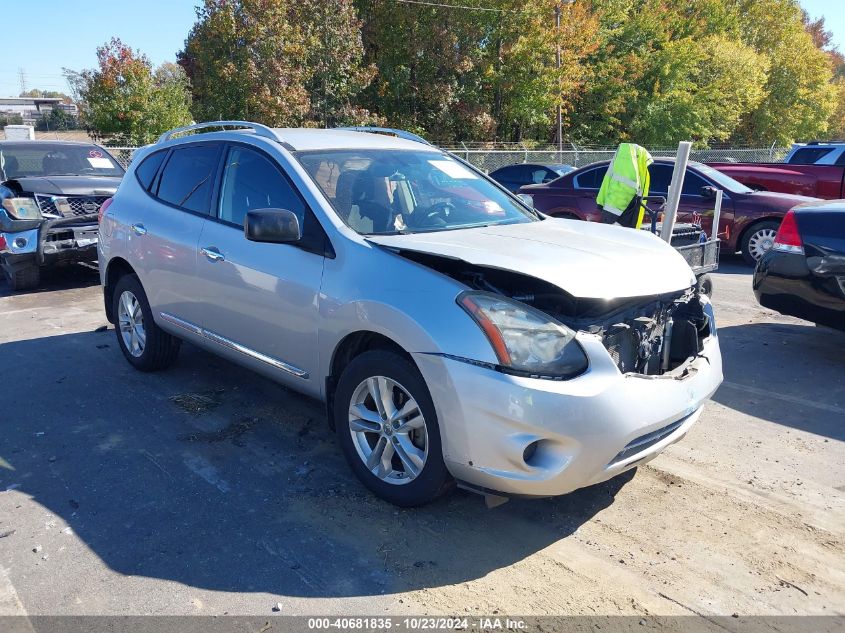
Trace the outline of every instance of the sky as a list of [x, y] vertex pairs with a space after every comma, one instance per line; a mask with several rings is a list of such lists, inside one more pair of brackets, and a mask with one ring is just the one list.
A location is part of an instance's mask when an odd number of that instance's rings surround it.
[[[63, 0], [40, 0], [34, 4], [14, 0], [3, 11], [4, 23], [31, 26], [38, 37], [33, 41], [26, 30], [5, 34], [0, 40], [0, 96], [17, 96], [20, 92], [20, 69], [24, 70], [26, 89], [38, 88], [68, 92], [68, 87], [62, 75], [62, 67], [78, 70], [94, 67], [96, 63], [95, 49], [115, 35], [135, 49], [140, 49], [156, 65], [166, 61], [175, 61], [176, 52], [182, 48], [184, 40], [195, 20], [195, 0], [78, 0], [74, 2]], [[834, 42], [845, 54], [845, 0], [799, 0], [812, 17], [825, 16], [827, 29], [834, 33]]]

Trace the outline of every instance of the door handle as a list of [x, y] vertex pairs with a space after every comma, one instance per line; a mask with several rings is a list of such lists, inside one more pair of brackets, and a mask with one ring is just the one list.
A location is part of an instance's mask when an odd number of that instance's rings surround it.
[[202, 254], [211, 262], [224, 261], [226, 257], [215, 247], [203, 247], [201, 250]]
[[143, 224], [138, 223], [131, 225], [130, 229], [137, 235], [142, 236], [146, 234], [147, 230]]

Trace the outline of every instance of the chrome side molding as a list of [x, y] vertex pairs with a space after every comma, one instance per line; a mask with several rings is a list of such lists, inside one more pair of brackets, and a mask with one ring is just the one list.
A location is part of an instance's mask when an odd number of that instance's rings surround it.
[[165, 312], [160, 312], [161, 318], [166, 321], [190, 332], [208, 339], [222, 346], [240, 353], [300, 378], [306, 379], [310, 377], [307, 372], [281, 360], [264, 354], [192, 323]]

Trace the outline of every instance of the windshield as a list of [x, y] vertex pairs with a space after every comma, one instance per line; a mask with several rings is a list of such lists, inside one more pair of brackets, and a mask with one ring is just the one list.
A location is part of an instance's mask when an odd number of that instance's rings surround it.
[[539, 220], [538, 216], [515, 200], [487, 179], [446, 154], [432, 151], [380, 150], [361, 150], [300, 151], [296, 157], [330, 202], [343, 221], [360, 235], [428, 232], [502, 224], [525, 223]]
[[740, 182], [721, 172], [707, 165], [696, 163], [695, 167], [700, 173], [716, 183], [718, 187], [731, 193], [746, 194], [753, 193], [754, 191]]
[[0, 166], [7, 179], [29, 177], [58, 176], [122, 176], [124, 172], [121, 166], [103, 149], [92, 145], [78, 145], [46, 143], [38, 141], [31, 141], [24, 143], [0, 146]]

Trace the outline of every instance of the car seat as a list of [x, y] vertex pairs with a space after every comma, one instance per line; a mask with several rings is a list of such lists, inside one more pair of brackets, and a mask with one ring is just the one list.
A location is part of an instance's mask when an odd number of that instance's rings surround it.
[[4, 156], [1, 167], [6, 179], [12, 179], [20, 176], [19, 169], [19, 162], [16, 156]]
[[379, 233], [393, 231], [394, 212], [387, 206], [376, 200], [375, 184], [377, 179], [384, 179], [373, 166], [358, 173], [352, 187], [352, 203], [358, 207], [358, 211], [361, 217], [371, 220], [373, 226], [372, 231]]

